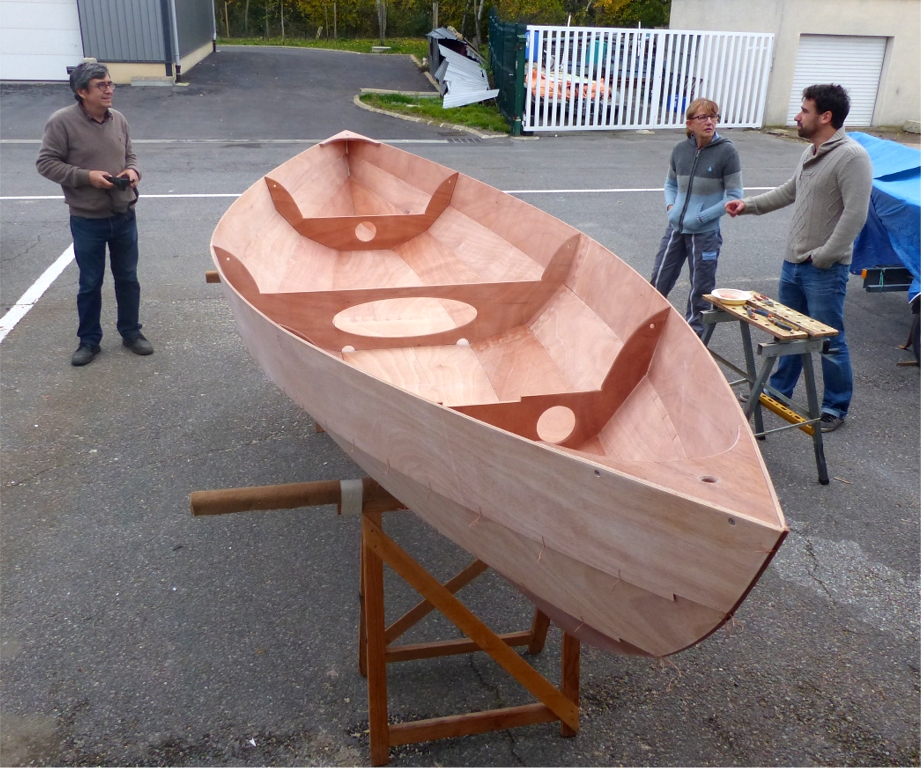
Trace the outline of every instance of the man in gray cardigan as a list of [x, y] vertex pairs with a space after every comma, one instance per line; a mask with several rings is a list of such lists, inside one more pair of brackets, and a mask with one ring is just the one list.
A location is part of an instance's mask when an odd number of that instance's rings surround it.
[[137, 276], [138, 235], [134, 209], [140, 176], [125, 117], [111, 108], [114, 86], [106, 66], [90, 61], [77, 66], [71, 74], [70, 86], [78, 103], [54, 113], [47, 122], [37, 164], [39, 174], [61, 185], [70, 211], [70, 224], [79, 272], [78, 307], [80, 344], [70, 360], [74, 366], [87, 365], [99, 352], [103, 333], [100, 322], [102, 289], [108, 247], [117, 303], [117, 327], [126, 348], [138, 355], [150, 355], [154, 348], [141, 333], [139, 318], [140, 288]]
[[[749, 214], [759, 215], [790, 205], [794, 206], [790, 231], [787, 238], [778, 297], [779, 302], [838, 330], [839, 335], [832, 340], [835, 349], [822, 357], [824, 388], [820, 430], [830, 432], [842, 425], [847, 415], [853, 391], [853, 377], [844, 328], [843, 315], [852, 245], [866, 221], [872, 184], [872, 163], [861, 145], [846, 136], [843, 124], [850, 107], [847, 92], [840, 85], [811, 85], [803, 91], [802, 109], [795, 118], [799, 135], [811, 142], [801, 158], [794, 176], [783, 185], [756, 197], [726, 201], [725, 208], [730, 215]], [[792, 394], [802, 370], [801, 357], [793, 355], [780, 358], [777, 369], [770, 379], [770, 387], [789, 398]]]

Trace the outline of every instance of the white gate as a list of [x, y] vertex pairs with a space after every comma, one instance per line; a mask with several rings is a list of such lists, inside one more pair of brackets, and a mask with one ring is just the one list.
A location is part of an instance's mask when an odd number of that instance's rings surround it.
[[528, 26], [526, 47], [525, 108], [522, 129], [526, 131], [573, 131], [684, 127], [686, 106], [697, 97], [705, 97], [718, 102], [724, 127], [761, 127], [772, 60], [773, 34], [543, 26]]

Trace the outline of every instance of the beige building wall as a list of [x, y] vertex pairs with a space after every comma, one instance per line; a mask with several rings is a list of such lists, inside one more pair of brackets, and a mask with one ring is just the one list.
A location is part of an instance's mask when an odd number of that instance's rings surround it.
[[[108, 68], [113, 81], [117, 84], [128, 84], [146, 81], [175, 82], [175, 74], [166, 76], [166, 65], [162, 63], [111, 63], [102, 61]], [[198, 63], [208, 56], [213, 50], [213, 44], [209, 42], [180, 59], [180, 78]]]
[[902, 126], [907, 120], [921, 120], [921, 0], [672, 0], [670, 29], [774, 33], [775, 37], [773, 59], [764, 118], [766, 125], [783, 125], [786, 121], [801, 34], [874, 36], [888, 38], [879, 91], [872, 124]]

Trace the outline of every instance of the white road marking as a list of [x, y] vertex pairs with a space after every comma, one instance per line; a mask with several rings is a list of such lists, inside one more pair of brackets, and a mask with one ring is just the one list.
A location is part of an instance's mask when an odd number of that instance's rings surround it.
[[[602, 194], [625, 193], [643, 193], [662, 192], [662, 187], [656, 188], [622, 188], [600, 189], [541, 189], [503, 190], [507, 194], [517, 195], [538, 194]], [[141, 200], [153, 199], [224, 198], [238, 198], [243, 193], [183, 193], [181, 194], [143, 194]], [[63, 200], [63, 195], [51, 196], [0, 196], [0, 201], [27, 201], [50, 200]], [[751, 191], [766, 191], [775, 187], [747, 187]]]
[[73, 245], [72, 243], [23, 295], [16, 304], [12, 306], [0, 320], [0, 344], [7, 335], [35, 304], [61, 273], [75, 258]]
[[[28, 312], [48, 288], [74, 258], [73, 244], [55, 261], [0, 320], [0, 344], [15, 326]], [[506, 190], [507, 194], [519, 195], [540, 194], [602, 194], [625, 193], [662, 193], [662, 187], [654, 188], [569, 189], [546, 190], [542, 189], [522, 190]], [[234, 198], [240, 197], [240, 193], [188, 193], [186, 194], [153, 194], [143, 195], [143, 199]], [[63, 200], [63, 195], [55, 196], [0, 196], [0, 201], [24, 201]], [[4, 140], [0, 143], [32, 143], [31, 140]], [[773, 189], [773, 187], [747, 187], [751, 191], [759, 191]], [[416, 143], [423, 143], [416, 140], [406, 140]], [[431, 140], [426, 143], [436, 143]]]
[[[319, 144], [327, 139], [153, 139], [149, 140], [139, 139], [132, 139], [132, 144], [312, 144]], [[396, 139], [388, 140], [377, 140], [385, 144], [446, 144], [451, 143], [451, 139], [430, 140], [416, 139]], [[42, 144], [42, 139], [1, 139], [0, 144]]]

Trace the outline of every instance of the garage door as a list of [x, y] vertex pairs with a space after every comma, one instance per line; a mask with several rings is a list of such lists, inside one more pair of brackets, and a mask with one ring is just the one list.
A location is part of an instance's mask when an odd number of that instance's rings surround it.
[[0, 80], [21, 80], [57, 81], [69, 79], [65, 67], [79, 64], [83, 59], [83, 48], [76, 0], [0, 0]]
[[787, 119], [787, 125], [794, 125], [794, 118], [801, 106], [803, 89], [816, 83], [835, 83], [847, 88], [851, 103], [850, 113], [846, 122], [847, 126], [870, 126], [878, 92], [887, 37], [801, 35]]

